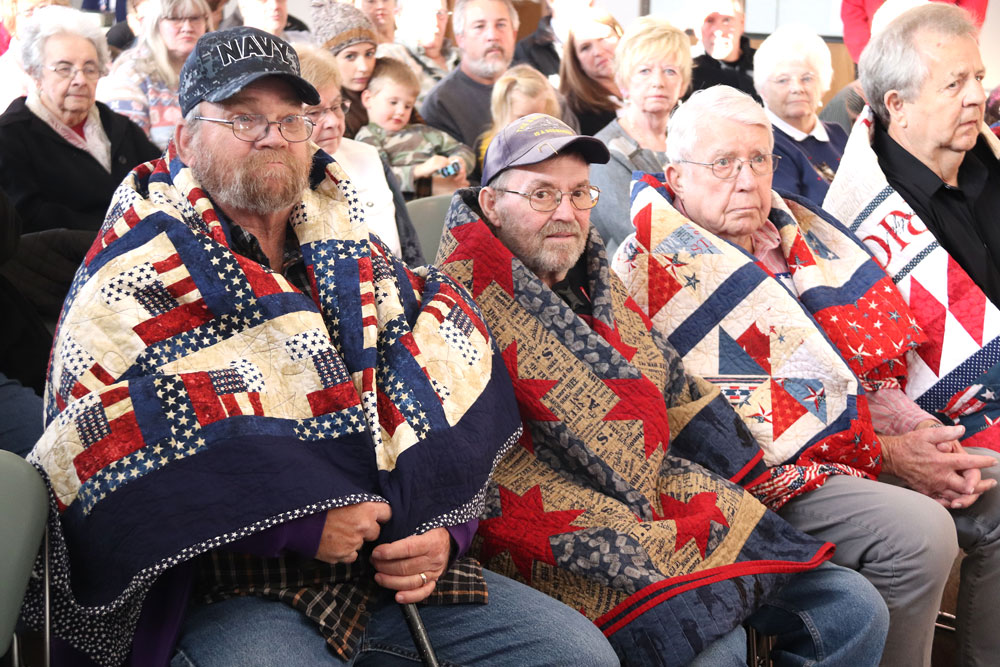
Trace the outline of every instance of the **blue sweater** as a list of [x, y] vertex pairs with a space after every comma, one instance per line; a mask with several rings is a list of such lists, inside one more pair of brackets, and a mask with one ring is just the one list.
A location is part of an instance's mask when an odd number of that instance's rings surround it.
[[[772, 185], [773, 189], [806, 197], [817, 205], [821, 206], [833, 176], [838, 168], [848, 137], [847, 133], [838, 124], [822, 122], [831, 141], [823, 142], [810, 135], [801, 141], [797, 141], [777, 127], [773, 127], [775, 143], [774, 153], [782, 157], [775, 173]], [[827, 173], [828, 178], [824, 178], [823, 172]]]

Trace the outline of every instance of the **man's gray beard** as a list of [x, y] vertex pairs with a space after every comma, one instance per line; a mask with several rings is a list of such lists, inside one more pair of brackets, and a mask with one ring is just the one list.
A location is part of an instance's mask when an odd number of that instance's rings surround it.
[[484, 79], [494, 80], [509, 68], [511, 59], [504, 61], [493, 59], [482, 58], [477, 60], [468, 60], [467, 65], [470, 71], [477, 76]]
[[[224, 158], [220, 160], [213, 148], [196, 141], [193, 148], [203, 156], [196, 164], [189, 165], [195, 178], [216, 204], [228, 208], [244, 211], [258, 215], [266, 215], [289, 208], [300, 201], [303, 193], [308, 188], [308, 165], [302, 169], [293, 169], [278, 187], [270, 186], [255, 167], [254, 163], [259, 162], [263, 154], [257, 153], [230, 165], [231, 160]], [[294, 163], [294, 156], [286, 154]]]

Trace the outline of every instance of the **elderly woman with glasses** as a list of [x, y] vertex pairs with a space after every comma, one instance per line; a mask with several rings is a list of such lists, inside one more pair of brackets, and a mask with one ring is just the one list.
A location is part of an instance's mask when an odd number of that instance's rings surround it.
[[358, 200], [364, 211], [366, 223], [396, 255], [412, 266], [423, 264], [425, 260], [414, 228], [407, 211], [403, 195], [389, 165], [382, 160], [376, 147], [344, 137], [345, 117], [352, 104], [343, 97], [339, 68], [335, 56], [325, 49], [302, 44], [294, 44], [299, 57], [302, 76], [315, 87], [321, 98], [320, 104], [306, 109], [306, 116], [315, 126], [311, 139], [322, 149], [335, 158], [351, 178], [352, 183], [358, 190]]
[[75, 271], [105, 217], [113, 192], [133, 167], [158, 156], [160, 152], [134, 123], [94, 100], [97, 81], [107, 68], [108, 51], [103, 32], [78, 10], [56, 6], [38, 9], [21, 33], [22, 61], [35, 86], [29, 94], [12, 102], [0, 119], [0, 187], [9, 195], [23, 222], [25, 236], [20, 245], [17, 260], [25, 265], [8, 271], [19, 287], [47, 315], [57, 314]]
[[670, 114], [690, 84], [692, 68], [689, 39], [685, 33], [661, 19], [646, 16], [641, 18], [626, 31], [615, 49], [615, 79], [623, 97], [624, 105], [618, 117], [594, 136], [604, 142], [612, 153], [610, 163], [592, 166], [591, 179], [603, 192], [602, 204], [594, 210], [590, 220], [600, 233], [610, 255], [631, 230], [628, 213], [630, 197], [629, 184], [633, 170], [652, 172], [659, 171], [665, 161], [667, 145], [667, 122]]
[[829, 88], [833, 72], [830, 51], [822, 38], [807, 28], [789, 25], [778, 28], [758, 48], [754, 57], [754, 82], [774, 129], [775, 153], [784, 158], [775, 173], [773, 186], [776, 190], [801, 195], [820, 206], [836, 173], [847, 142], [847, 133], [838, 124], [821, 121], [817, 114], [823, 96]]
[[174, 127], [182, 120], [178, 98], [179, 73], [185, 61], [199, 39], [209, 27], [210, 10], [205, 0], [149, 0], [152, 6], [147, 11], [140, 42], [134, 47], [122, 53], [115, 61], [108, 77], [102, 79], [98, 87], [98, 97], [113, 110], [126, 116], [142, 128], [156, 145], [163, 149], [171, 139]]

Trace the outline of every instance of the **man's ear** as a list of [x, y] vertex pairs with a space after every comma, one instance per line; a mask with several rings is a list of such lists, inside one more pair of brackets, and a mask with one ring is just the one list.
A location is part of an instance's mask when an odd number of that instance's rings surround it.
[[499, 227], [498, 223], [499, 217], [496, 211], [496, 204], [497, 194], [490, 186], [485, 186], [479, 191], [478, 200], [481, 210], [483, 211], [484, 217], [491, 227]]
[[685, 182], [683, 171], [678, 165], [669, 162], [664, 168], [664, 173], [665, 181], [669, 189], [678, 197], [683, 195]]
[[187, 127], [186, 121], [180, 121], [175, 128], [175, 143], [179, 157], [184, 164], [190, 166], [194, 157], [194, 151], [192, 151], [191, 146], [193, 139], [193, 131]]
[[885, 93], [883, 98], [883, 102], [890, 116], [890, 121], [901, 127], [907, 127], [907, 122], [905, 104], [900, 94], [897, 90], [893, 89]]

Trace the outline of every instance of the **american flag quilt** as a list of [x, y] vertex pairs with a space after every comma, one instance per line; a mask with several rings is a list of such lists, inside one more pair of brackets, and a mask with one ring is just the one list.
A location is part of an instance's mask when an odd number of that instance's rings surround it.
[[671, 197], [657, 175], [638, 175], [633, 182], [632, 216], [636, 231], [622, 243], [613, 263], [631, 295], [682, 356], [688, 369], [718, 386], [759, 442], [770, 470], [751, 487], [758, 498], [773, 508], [820, 485], [829, 475], [842, 474], [874, 478], [881, 468], [880, 445], [872, 427], [865, 390], [898, 383], [905, 372], [904, 354], [924, 338], [888, 276], [842, 226], [802, 200], [786, 199], [772, 193], [771, 219], [781, 236], [780, 248], [789, 266], [787, 281], [779, 280], [749, 253], [688, 220], [671, 205]]
[[[411, 273], [366, 227], [356, 193], [342, 169], [320, 150], [314, 157], [310, 186], [288, 221], [299, 242], [312, 289], [311, 299], [270, 269], [233, 252], [214, 205], [171, 146], [163, 159], [139, 166], [119, 188], [97, 240], [79, 270], [61, 316], [52, 353], [46, 394], [47, 428], [29, 458], [43, 471], [51, 490], [56, 633], [103, 664], [117, 664], [126, 656], [142, 600], [158, 574], [199, 554], [298, 517], [365, 500], [390, 503], [393, 515], [379, 539], [388, 542], [432, 527], [463, 524], [481, 514], [487, 481], [496, 462], [521, 434], [507, 372], [477, 307], [461, 286], [434, 267]], [[38, 619], [37, 595], [25, 615]]]
[[[907, 355], [909, 370], [906, 393], [926, 411], [936, 412], [966, 427], [962, 445], [1000, 450], [1000, 311], [941, 245], [903, 197], [889, 185], [871, 146], [872, 112], [867, 107], [852, 129], [840, 169], [822, 206], [843, 222], [859, 238], [894, 281], [928, 340]], [[1000, 160], [1000, 141], [983, 126], [981, 132]]]
[[593, 315], [580, 316], [507, 250], [458, 194], [452, 203], [437, 262], [471, 290], [497, 340], [512, 379], [525, 434], [497, 468], [476, 539], [477, 554], [487, 567], [526, 583], [579, 610], [603, 629], [624, 663], [684, 665], [715, 639], [735, 628], [792, 573], [812, 568], [830, 557], [832, 546], [800, 533], [764, 507], [739, 484], [764, 472], [756, 443], [716, 387], [685, 374], [681, 360], [609, 270], [599, 235], [592, 229], [586, 252], [587, 289]]

